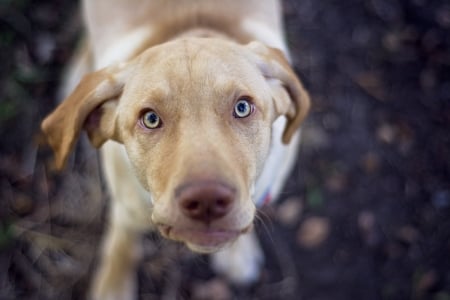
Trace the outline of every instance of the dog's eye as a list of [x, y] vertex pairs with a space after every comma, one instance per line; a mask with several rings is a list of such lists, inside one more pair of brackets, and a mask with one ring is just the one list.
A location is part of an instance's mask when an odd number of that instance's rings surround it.
[[149, 129], [155, 129], [161, 126], [161, 122], [162, 124], [160, 117], [153, 111], [148, 111], [144, 113], [141, 118], [142, 125]]
[[253, 112], [254, 108], [253, 104], [246, 98], [241, 98], [241, 99], [237, 101], [234, 107], [234, 116], [237, 118], [245, 118], [247, 117]]

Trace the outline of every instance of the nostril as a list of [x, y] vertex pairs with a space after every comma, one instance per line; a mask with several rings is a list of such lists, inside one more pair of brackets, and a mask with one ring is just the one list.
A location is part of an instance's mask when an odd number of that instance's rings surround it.
[[228, 206], [229, 202], [228, 200], [220, 199], [219, 198], [216, 202], [216, 206], [221, 208], [224, 207]]
[[228, 212], [228, 208], [231, 201], [230, 199], [217, 199], [211, 206], [211, 213], [216, 216], [220, 217], [224, 215]]
[[188, 210], [192, 211], [197, 210], [199, 209], [200, 205], [199, 201], [194, 200], [192, 201], [191, 201], [185, 204], [184, 207]]
[[181, 207], [184, 214], [189, 216], [190, 218], [197, 219], [201, 218], [205, 214], [205, 210], [208, 209], [202, 205], [202, 202], [196, 199], [187, 199], [181, 202]]

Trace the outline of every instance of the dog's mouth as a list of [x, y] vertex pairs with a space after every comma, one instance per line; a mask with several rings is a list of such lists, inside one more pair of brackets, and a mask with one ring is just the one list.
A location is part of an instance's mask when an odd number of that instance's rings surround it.
[[251, 229], [251, 225], [241, 230], [231, 230], [210, 228], [200, 229], [179, 228], [170, 226], [169, 225], [159, 224], [158, 228], [162, 235], [167, 238], [185, 243], [188, 248], [195, 252], [202, 253], [210, 253], [218, 251], [226, 245], [236, 240], [242, 233], [246, 233]]

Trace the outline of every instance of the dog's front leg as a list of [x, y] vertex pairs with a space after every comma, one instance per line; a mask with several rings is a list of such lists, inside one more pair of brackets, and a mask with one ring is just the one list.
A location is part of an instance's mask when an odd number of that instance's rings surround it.
[[135, 299], [137, 295], [136, 270], [141, 257], [141, 234], [123, 224], [118, 219], [113, 217], [114, 213], [112, 215], [103, 244], [103, 248], [100, 254], [99, 261], [99, 266], [95, 275], [91, 292], [91, 296], [92, 300], [116, 300]]
[[212, 265], [216, 272], [223, 274], [232, 282], [239, 285], [245, 285], [255, 283], [260, 277], [261, 268], [264, 261], [264, 256], [254, 231], [241, 235], [234, 243], [227, 247], [212, 255]]
[[102, 165], [111, 196], [111, 203], [109, 221], [100, 257], [100, 264], [93, 283], [91, 295], [92, 300], [115, 299], [135, 299], [137, 295], [137, 287], [136, 278], [137, 266], [141, 257], [141, 234], [152, 227], [150, 222], [151, 210], [150, 197], [137, 180], [134, 174], [123, 145], [113, 142], [106, 142], [102, 148]]

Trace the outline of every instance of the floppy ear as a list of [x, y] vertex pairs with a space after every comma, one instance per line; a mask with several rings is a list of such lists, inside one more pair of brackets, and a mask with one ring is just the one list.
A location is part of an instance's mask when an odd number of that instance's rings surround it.
[[92, 143], [95, 147], [99, 147], [108, 139], [120, 140], [116, 129], [116, 106], [129, 72], [126, 67], [126, 63], [113, 66], [85, 75], [72, 93], [42, 122], [41, 127], [48, 143], [53, 149], [55, 156], [55, 167], [60, 170], [65, 166], [68, 156], [72, 150], [81, 131], [84, 126]]
[[251, 51], [257, 55], [257, 64], [263, 75], [270, 85], [277, 115], [285, 115], [287, 119], [286, 127], [283, 133], [282, 140], [285, 144], [289, 143], [292, 137], [308, 113], [310, 105], [310, 99], [307, 92], [291, 67], [282, 52], [278, 49], [266, 46], [259, 42], [250, 42], [247, 46]]

